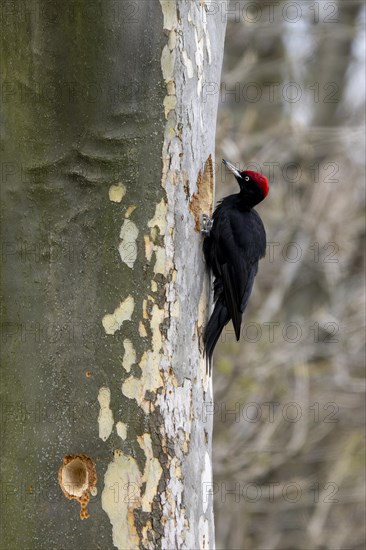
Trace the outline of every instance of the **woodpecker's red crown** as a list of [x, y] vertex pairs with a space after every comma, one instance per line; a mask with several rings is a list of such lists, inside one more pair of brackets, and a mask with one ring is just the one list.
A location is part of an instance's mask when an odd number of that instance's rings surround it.
[[267, 178], [263, 175], [259, 173], [254, 171], [249, 170], [247, 171], [243, 171], [242, 170], [241, 175], [244, 180], [246, 176], [250, 177], [253, 181], [257, 183], [263, 192], [264, 198], [268, 195], [269, 189], [269, 183]]

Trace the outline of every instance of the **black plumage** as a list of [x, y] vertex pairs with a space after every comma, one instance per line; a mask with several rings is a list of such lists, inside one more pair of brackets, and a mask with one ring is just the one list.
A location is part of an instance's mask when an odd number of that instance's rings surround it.
[[206, 262], [214, 276], [214, 309], [205, 330], [204, 339], [207, 367], [211, 369], [212, 355], [216, 344], [224, 327], [231, 319], [233, 323], [236, 339], [239, 341], [242, 317], [252, 291], [254, 280], [258, 270], [258, 263], [260, 258], [264, 257], [266, 248], [266, 234], [261, 218], [253, 207], [264, 199], [268, 193], [268, 180], [261, 174], [251, 171], [239, 171], [230, 163], [223, 161], [234, 174], [240, 186], [240, 192], [223, 199], [214, 212], [211, 230], [204, 240], [203, 249]]

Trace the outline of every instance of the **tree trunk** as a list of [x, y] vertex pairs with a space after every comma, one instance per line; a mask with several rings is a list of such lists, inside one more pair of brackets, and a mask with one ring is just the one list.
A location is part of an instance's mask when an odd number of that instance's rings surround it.
[[151, 0], [143, 2], [14, 2], [4, 5], [2, 92], [4, 124], [2, 174], [3, 233], [2, 250], [2, 440], [3, 444], [2, 523], [1, 548], [54, 549], [214, 548], [211, 484], [211, 382], [206, 378], [202, 347], [202, 328], [207, 318], [208, 283], [202, 258], [199, 214], [210, 211], [213, 193], [213, 163], [218, 95], [211, 92], [219, 84], [222, 59], [226, 4], [212, 4], [203, 0]]

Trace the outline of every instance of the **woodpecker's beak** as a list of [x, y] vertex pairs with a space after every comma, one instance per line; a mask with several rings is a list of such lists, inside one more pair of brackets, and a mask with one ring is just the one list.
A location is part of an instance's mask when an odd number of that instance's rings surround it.
[[223, 163], [228, 167], [230, 171], [232, 171], [235, 176], [235, 177], [240, 178], [242, 177], [239, 170], [231, 163], [224, 159], [223, 158]]

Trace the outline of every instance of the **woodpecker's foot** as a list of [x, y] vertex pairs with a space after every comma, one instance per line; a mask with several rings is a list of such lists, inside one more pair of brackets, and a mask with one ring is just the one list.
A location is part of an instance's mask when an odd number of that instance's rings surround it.
[[213, 220], [206, 214], [203, 214], [201, 218], [201, 233], [205, 236], [209, 236], [213, 224]]

